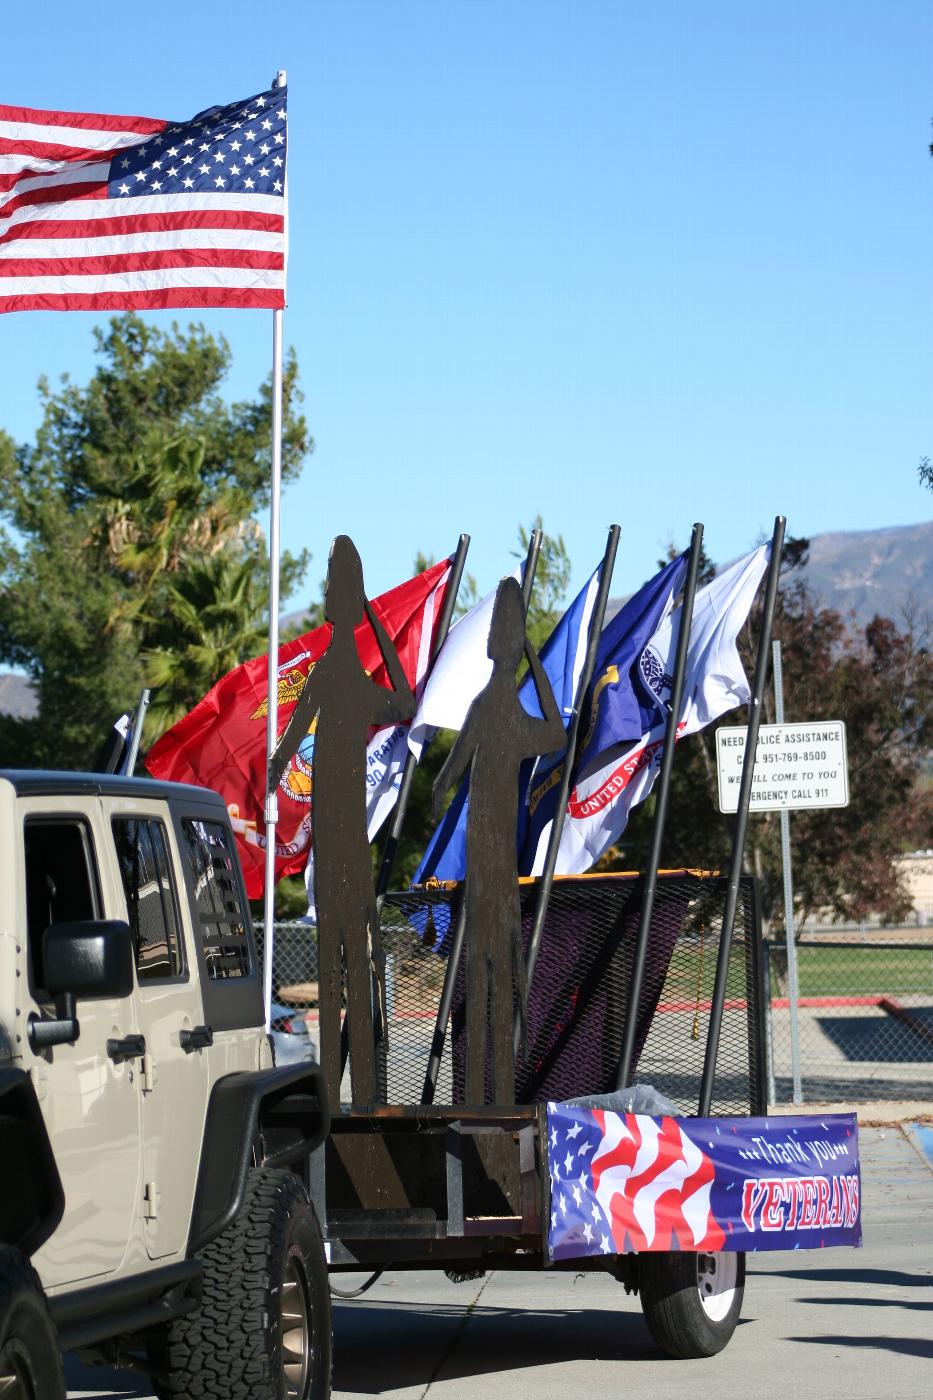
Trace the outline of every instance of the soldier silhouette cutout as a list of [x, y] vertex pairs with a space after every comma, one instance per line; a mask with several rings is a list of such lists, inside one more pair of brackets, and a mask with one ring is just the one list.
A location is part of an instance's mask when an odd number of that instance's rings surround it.
[[[384, 966], [367, 828], [366, 799], [366, 752], [369, 729], [411, 718], [416, 703], [392, 642], [365, 596], [361, 560], [348, 536], [335, 537], [329, 556], [323, 613], [334, 629], [327, 650], [311, 671], [269, 764], [269, 785], [277, 784], [317, 715], [313, 763], [313, 821], [312, 834], [319, 957], [319, 1005], [322, 1066], [331, 1103], [339, 1103], [341, 1072], [340, 1027], [341, 991], [345, 964], [352, 1098], [355, 1103], [374, 1103], [376, 1094], [373, 1000], [374, 978], [384, 1014]], [[366, 615], [373, 629], [393, 687], [392, 691], [371, 680], [361, 665], [353, 632]]]
[[[516, 579], [505, 578], [497, 589], [486, 652], [494, 664], [489, 683], [471, 704], [463, 726], [433, 786], [436, 810], [444, 793], [470, 769], [466, 848], [465, 905], [467, 950], [465, 1103], [484, 1103], [488, 1006], [494, 1103], [512, 1104], [516, 1093], [513, 1042], [513, 986], [524, 1016], [526, 993], [516, 846], [520, 765], [525, 758], [555, 751], [565, 743], [565, 731], [547, 678], [525, 633], [525, 604]], [[523, 653], [527, 658], [544, 719], [530, 716], [517, 697], [516, 670]]]

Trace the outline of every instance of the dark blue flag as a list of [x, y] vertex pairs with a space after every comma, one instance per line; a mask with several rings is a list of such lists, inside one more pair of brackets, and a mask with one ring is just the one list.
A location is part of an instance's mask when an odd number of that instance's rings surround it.
[[[658, 721], [657, 701], [638, 675], [638, 660], [680, 591], [686, 572], [686, 554], [681, 554], [632, 596], [601, 632], [593, 676], [583, 707], [580, 737], [574, 767], [576, 775], [584, 773], [588, 764], [606, 749], [622, 742], [635, 742]], [[550, 830], [554, 818], [565, 758], [559, 754], [539, 760], [530, 784], [525, 811], [526, 820], [520, 846], [519, 867], [522, 874], [541, 874]]]

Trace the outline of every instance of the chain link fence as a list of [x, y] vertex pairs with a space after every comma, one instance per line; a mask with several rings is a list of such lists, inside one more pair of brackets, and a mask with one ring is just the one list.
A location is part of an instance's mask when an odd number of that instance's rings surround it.
[[[797, 1012], [803, 1101], [807, 1103], [927, 1100], [933, 1098], [933, 933], [918, 920], [916, 928], [904, 927], [896, 933], [877, 927], [839, 929], [806, 935], [797, 944], [798, 1000]], [[770, 1000], [770, 1036], [769, 1099], [777, 1103], [790, 1103], [794, 1097], [787, 950], [783, 939], [766, 943], [766, 967]]]
[[[615, 1088], [642, 897], [642, 880], [630, 875], [590, 875], [555, 879], [528, 1001], [526, 1046], [517, 1063], [517, 1102], [534, 1102], [607, 1092]], [[659, 875], [641, 999], [636, 1018], [636, 1081], [653, 1084], [685, 1113], [696, 1112], [727, 881], [704, 873], [680, 871]], [[461, 892], [457, 887], [388, 894], [383, 907], [381, 929], [386, 965], [388, 1028], [385, 1074], [387, 1102], [406, 1106], [420, 1103]], [[766, 1107], [764, 1004], [760, 997], [761, 942], [753, 882], [742, 883], [729, 966], [713, 1108], [716, 1113], [762, 1112]], [[304, 923], [277, 923], [273, 963], [273, 1001], [306, 1019], [313, 1041], [317, 1038], [316, 929]], [[439, 1104], [463, 1102], [465, 1054], [465, 956], [457, 975], [434, 1101]], [[537, 895], [537, 882], [521, 882], [522, 935], [527, 948]], [[342, 1099], [349, 1100], [349, 1075], [343, 1076]]]

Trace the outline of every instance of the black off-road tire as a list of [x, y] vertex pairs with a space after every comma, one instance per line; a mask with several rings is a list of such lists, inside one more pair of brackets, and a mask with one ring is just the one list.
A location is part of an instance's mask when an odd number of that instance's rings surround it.
[[645, 1253], [639, 1257], [639, 1289], [644, 1316], [653, 1338], [660, 1349], [673, 1359], [692, 1359], [712, 1356], [722, 1350], [732, 1337], [741, 1312], [745, 1278], [745, 1257], [744, 1253], [700, 1254], [684, 1253]]
[[0, 1247], [0, 1390], [10, 1400], [65, 1400], [65, 1387], [56, 1331], [48, 1310], [40, 1281], [35, 1271], [21, 1252], [11, 1247]]
[[[243, 1205], [235, 1221], [200, 1253], [204, 1268], [202, 1303], [196, 1312], [171, 1324], [150, 1352], [157, 1394], [165, 1400], [327, 1400], [330, 1394], [331, 1362], [331, 1314], [327, 1272], [320, 1229], [305, 1188], [292, 1173], [256, 1168], [250, 1171]], [[297, 1334], [301, 1314], [306, 1322], [307, 1348], [303, 1365]]]

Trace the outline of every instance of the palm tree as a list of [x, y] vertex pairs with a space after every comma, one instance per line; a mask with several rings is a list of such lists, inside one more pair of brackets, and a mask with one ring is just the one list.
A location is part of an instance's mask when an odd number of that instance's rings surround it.
[[146, 738], [148, 743], [188, 712], [216, 681], [233, 668], [264, 650], [268, 601], [266, 566], [261, 552], [241, 545], [204, 557], [164, 583], [158, 594], [161, 615], [145, 619], [157, 643], [142, 654], [145, 682], [154, 692], [147, 718]]

